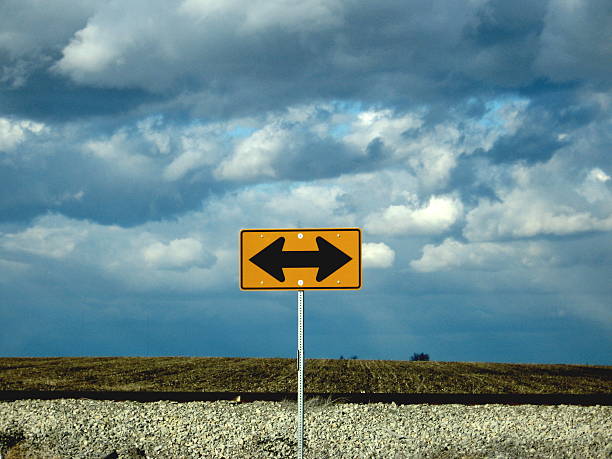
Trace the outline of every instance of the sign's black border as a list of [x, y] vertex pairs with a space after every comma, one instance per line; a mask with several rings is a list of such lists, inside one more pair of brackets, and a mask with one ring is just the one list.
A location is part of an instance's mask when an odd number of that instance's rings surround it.
[[[362, 285], [362, 237], [360, 228], [292, 228], [288, 229], [242, 229], [239, 234], [239, 241], [240, 249], [239, 253], [240, 273], [240, 280], [239, 278], [240, 289], [244, 291], [288, 291], [311, 290], [356, 290], [361, 289]], [[260, 288], [243, 286], [243, 241], [242, 234], [249, 232], [320, 232], [322, 231], [357, 231], [359, 240], [358, 255], [358, 260], [359, 282], [357, 286], [345, 287], [305, 287], [301, 288], [285, 287], [270, 287]]]

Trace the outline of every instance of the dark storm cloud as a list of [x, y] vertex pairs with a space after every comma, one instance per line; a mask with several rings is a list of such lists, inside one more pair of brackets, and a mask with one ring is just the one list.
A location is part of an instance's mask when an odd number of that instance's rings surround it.
[[493, 162], [515, 162], [520, 160], [524, 160], [529, 163], [542, 162], [549, 160], [557, 150], [567, 144], [568, 142], [559, 139], [559, 129], [556, 125], [556, 118], [551, 119], [548, 112], [531, 111], [524, 121], [522, 125], [515, 134], [503, 136], [496, 141], [492, 149], [486, 153], [487, 157], [491, 158]]
[[569, 84], [556, 84], [549, 81], [538, 80], [517, 93], [529, 97], [529, 104], [520, 125], [516, 131], [510, 134], [501, 136], [486, 154], [491, 160], [497, 163], [504, 162], [513, 162], [521, 160], [531, 163], [547, 161], [562, 147], [570, 144], [572, 135], [581, 129], [593, 123], [601, 122], [605, 123], [608, 113], [607, 108], [592, 97], [590, 93], [575, 83]]
[[533, 62], [537, 55], [539, 38], [544, 26], [544, 17], [546, 10], [546, 2], [533, 3], [528, 1], [508, 2], [501, 0], [484, 3], [477, 11], [474, 18], [463, 30], [462, 45], [465, 62], [457, 64], [460, 70], [473, 80], [487, 80], [497, 86], [509, 88], [523, 85], [533, 78]]
[[101, 122], [102, 126], [110, 123], [114, 115], [122, 116], [137, 107], [147, 103], [158, 103], [164, 101], [161, 96], [139, 89], [94, 88], [76, 85], [66, 79], [43, 71], [38, 70], [29, 74], [27, 83], [17, 88], [0, 88], [0, 116], [7, 115], [22, 117], [52, 123], [59, 123], [67, 121], [76, 121], [93, 117], [107, 117], [107, 121]]
[[479, 176], [477, 171], [482, 170], [488, 167], [488, 161], [480, 155], [475, 155], [467, 157], [461, 158], [456, 168], [454, 168], [449, 179], [447, 186], [444, 191], [449, 192], [456, 190], [460, 193], [461, 199], [464, 203], [474, 207], [480, 198], [486, 198], [495, 201], [499, 199], [497, 196], [493, 185]]
[[[260, 11], [264, 4], [236, 1], [216, 7], [192, 0], [181, 5], [135, 2], [120, 9], [115, 3], [99, 3], [79, 10], [72, 21], [59, 22], [47, 42], [38, 41], [8, 48], [11, 55], [4, 67], [15, 67], [18, 58], [49, 48], [46, 65], [39, 69], [70, 78], [77, 87], [33, 81], [24, 80], [24, 90], [4, 98], [14, 109], [21, 101], [42, 116], [41, 110], [82, 111], [86, 114], [111, 113], [150, 102], [143, 91], [174, 98], [177, 107], [183, 106], [204, 117], [243, 115], [313, 100], [338, 99], [356, 100], [399, 108], [418, 103], [457, 101], [489, 92], [521, 89], [542, 78], [558, 81], [609, 80], [611, 65], [605, 57], [605, 30], [611, 30], [609, 8], [604, 2], [592, 2], [577, 11], [556, 1], [519, 4], [500, 1], [484, 2], [350, 2], [330, 1], [324, 9], [319, 2], [306, 2], [299, 14], [280, 3], [272, 15]], [[79, 87], [116, 89], [85, 94]], [[12, 6], [5, 17], [16, 14]], [[32, 23], [35, 28], [42, 20], [38, 18]]]
[[[449, 4], [415, 2], [409, 5], [399, 2], [385, 1], [374, 4], [367, 2], [343, 3], [341, 26], [309, 32], [273, 28], [257, 30], [257, 39], [246, 43], [231, 35], [225, 45], [233, 51], [216, 53], [214, 59], [204, 59], [207, 64], [198, 78], [200, 86], [193, 87], [193, 102], [199, 114], [236, 112], [244, 114], [244, 110], [268, 110], [309, 100], [341, 99], [362, 101], [368, 104], [380, 104], [397, 108], [451, 99], [458, 101], [467, 95], [494, 88], [510, 79], [510, 74], [521, 73], [520, 83], [531, 80], [525, 62], [534, 56], [521, 57], [521, 62], [506, 57], [507, 52], [501, 45], [487, 46], [485, 55], [475, 68], [472, 56], [485, 47], [472, 37], [470, 29], [478, 26], [477, 12], [469, 4], [456, 2]], [[483, 72], [484, 67], [494, 68], [500, 75]], [[517, 50], [534, 49], [512, 42]], [[232, 107], [235, 101], [244, 101], [244, 105]], [[231, 64], [224, 62], [227, 56], [232, 56]], [[271, 46], [258, 47], [260, 42]], [[237, 96], [228, 98], [228, 93]], [[240, 55], [234, 60], [237, 51]]]
[[[409, 5], [393, 1], [372, 3], [366, 2], [337, 2], [338, 8], [312, 18], [306, 17], [303, 27], [292, 23], [281, 26], [290, 11], [281, 11], [279, 17], [252, 23], [236, 12], [223, 15], [216, 10], [200, 18], [198, 6], [179, 12], [155, 2], [149, 12], [140, 11], [138, 6], [132, 6], [135, 14], [145, 14], [162, 30], [154, 34], [140, 19], [123, 17], [124, 12], [113, 8], [99, 9], [79, 36], [64, 48], [64, 55], [55, 69], [80, 84], [119, 88], [141, 88], [157, 92], [180, 86], [206, 102], [217, 101], [215, 110], [221, 110], [225, 102], [238, 112], [244, 100], [253, 110], [268, 109], [313, 98], [355, 98], [394, 104], [400, 103], [404, 91], [405, 102], [429, 100], [441, 91], [465, 93], [465, 89], [474, 88], [474, 80], [491, 85], [529, 79], [534, 46], [530, 43], [541, 28], [542, 8], [525, 9], [523, 17], [501, 4], [486, 5], [482, 10], [475, 9], [468, 3], [455, 2], [451, 4], [415, 2]], [[117, 41], [116, 35], [132, 37], [129, 41]], [[176, 54], [171, 57], [165, 50], [169, 47]], [[247, 11], [254, 12], [257, 6], [248, 6]], [[500, 74], [487, 73], [489, 67]], [[479, 55], [476, 62], [468, 57]], [[518, 55], [528, 49], [528, 56]], [[227, 94], [238, 95], [228, 100]], [[511, 77], [518, 72], [522, 78]]]
[[610, 88], [612, 62], [610, 58], [610, 42], [612, 38], [612, 5], [607, 0], [602, 0], [571, 2], [560, 0], [550, 0], [548, 5], [545, 21], [545, 26], [541, 37], [540, 52], [536, 61], [536, 68], [540, 75], [547, 77], [556, 82], [578, 81], [600, 89]]
[[4, 0], [0, 5], [0, 90], [20, 89], [27, 86], [32, 75], [38, 72], [46, 72], [49, 68], [61, 55], [61, 51], [74, 33], [86, 25], [87, 20], [95, 11], [95, 0], [86, 0], [76, 3], [64, 0], [57, 0], [43, 3], [31, 0]]
[[203, 171], [198, 177], [188, 177], [183, 180], [161, 180], [163, 170], [172, 159], [154, 152], [155, 147], [143, 139], [142, 134], [134, 130], [114, 141], [112, 136], [99, 137], [96, 130], [84, 124], [66, 125], [59, 134], [46, 126], [41, 133], [31, 134], [0, 158], [0, 222], [18, 221], [23, 222], [48, 212], [59, 212], [70, 217], [87, 219], [106, 224], [132, 225], [151, 220], [158, 220], [185, 212], [200, 206], [203, 198], [228, 187], [214, 180], [209, 172]]

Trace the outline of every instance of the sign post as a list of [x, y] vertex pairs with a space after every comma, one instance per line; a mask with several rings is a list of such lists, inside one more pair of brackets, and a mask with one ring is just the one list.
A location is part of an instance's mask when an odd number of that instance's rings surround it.
[[296, 434], [297, 438], [297, 453], [298, 459], [303, 459], [304, 428], [304, 338], [304, 291], [299, 289], [297, 296], [297, 315], [298, 319], [297, 328], [297, 353], [298, 375], [297, 402], [297, 430]]
[[240, 232], [240, 290], [290, 290], [297, 291], [297, 361], [298, 379], [297, 402], [297, 426], [296, 433], [298, 458], [303, 459], [304, 440], [304, 290], [335, 290], [360, 289], [362, 284], [361, 245], [361, 230], [357, 228], [338, 228], [312, 229], [245, 229]]

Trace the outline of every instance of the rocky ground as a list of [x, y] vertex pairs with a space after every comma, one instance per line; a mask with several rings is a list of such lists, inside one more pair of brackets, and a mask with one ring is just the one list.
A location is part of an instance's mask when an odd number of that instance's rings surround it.
[[[238, 403], [225, 401], [180, 403], [167, 402], [141, 403], [65, 399], [48, 401], [28, 400], [0, 403], [0, 450], [3, 459], [27, 457], [44, 458], [272, 458], [296, 457], [295, 425], [296, 402], [266, 402]], [[347, 404], [316, 400], [307, 402], [305, 421], [305, 458], [612, 458], [612, 406], [567, 406], [443, 405]]]

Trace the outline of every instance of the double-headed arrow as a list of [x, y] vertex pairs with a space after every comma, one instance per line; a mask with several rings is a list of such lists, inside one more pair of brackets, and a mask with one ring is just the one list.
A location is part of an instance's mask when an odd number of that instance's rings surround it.
[[280, 237], [248, 260], [279, 281], [284, 283], [285, 279], [283, 268], [319, 268], [315, 279], [318, 282], [322, 281], [330, 275], [350, 261], [352, 258], [333, 245], [323, 238], [319, 236], [316, 240], [319, 251], [283, 251], [285, 237]]

